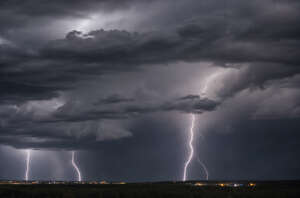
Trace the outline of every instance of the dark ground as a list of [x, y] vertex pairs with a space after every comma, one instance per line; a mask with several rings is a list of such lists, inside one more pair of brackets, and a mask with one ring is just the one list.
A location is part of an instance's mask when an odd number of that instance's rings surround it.
[[233, 198], [237, 197], [248, 198], [256, 197], [267, 198], [289, 197], [300, 198], [300, 181], [292, 181], [286, 182], [256, 182], [256, 187], [237, 187], [203, 186], [198, 187], [190, 184], [176, 183], [165, 182], [157, 183], [146, 183], [115, 185], [108, 184], [106, 185], [82, 185], [84, 184], [76, 185], [48, 185], [44, 184], [30, 185], [0, 185], [0, 198], [74, 198], [103, 198], [101, 197], [110, 198], [169, 198], [194, 198], [198, 197], [209, 198]]

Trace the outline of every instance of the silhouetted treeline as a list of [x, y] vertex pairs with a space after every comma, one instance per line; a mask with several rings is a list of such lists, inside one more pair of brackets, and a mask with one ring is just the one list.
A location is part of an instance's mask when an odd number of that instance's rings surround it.
[[253, 188], [249, 187], [230, 188], [226, 188], [211, 186], [198, 187], [184, 184], [128, 184], [124, 185], [0, 185], [0, 198], [199, 198], [252, 198], [256, 197], [263, 198], [300, 198], [300, 186], [296, 185], [271, 185], [257, 186]]

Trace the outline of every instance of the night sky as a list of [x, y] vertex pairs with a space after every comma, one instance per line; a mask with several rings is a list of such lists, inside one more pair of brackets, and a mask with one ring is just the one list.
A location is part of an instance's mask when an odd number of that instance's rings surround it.
[[290, 179], [300, 179], [300, 0], [294, 0], [85, 0], [1, 0], [0, 5], [0, 179], [24, 179], [26, 166], [26, 150], [31, 152], [30, 160], [29, 179], [77, 180], [77, 174], [71, 162], [71, 153], [75, 150], [75, 160], [81, 172], [83, 180], [140, 181], [182, 180], [184, 167], [190, 153], [189, 142], [192, 117], [195, 116], [194, 138], [193, 142], [194, 156], [187, 170], [187, 179], [205, 179], [205, 173], [198, 159], [207, 167], [210, 180], [250, 179], [267, 180]]

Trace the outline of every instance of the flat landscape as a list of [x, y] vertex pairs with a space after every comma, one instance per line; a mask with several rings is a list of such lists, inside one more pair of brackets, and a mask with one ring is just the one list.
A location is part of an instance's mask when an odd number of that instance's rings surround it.
[[250, 186], [248, 182], [197, 182], [196, 181], [183, 183], [179, 182], [137, 183], [127, 184], [57, 184], [22, 184], [18, 185], [14, 184], [6, 184], [0, 185], [0, 197], [3, 198], [70, 198], [74, 197], [79, 198], [83, 197], [94, 198], [140, 198], [157, 198], [169, 198], [184, 197], [191, 198], [202, 197], [209, 198], [238, 197], [249, 198], [256, 197], [267, 198], [292, 197], [296, 198], [300, 197], [300, 181], [255, 182], [251, 183], [255, 185]]

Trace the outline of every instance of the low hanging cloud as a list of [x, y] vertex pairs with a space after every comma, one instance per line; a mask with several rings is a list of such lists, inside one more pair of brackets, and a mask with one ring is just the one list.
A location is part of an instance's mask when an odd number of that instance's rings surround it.
[[[0, 115], [2, 119], [0, 142], [20, 148], [24, 148], [28, 147], [35, 148], [65, 149], [78, 148], [90, 149], [96, 147], [98, 142], [123, 138], [133, 136], [129, 129], [122, 125], [122, 121], [131, 119], [148, 114], [158, 112], [165, 112], [202, 113], [206, 111], [214, 111], [220, 103], [209, 99], [194, 95], [190, 95], [171, 101], [154, 101], [150, 103], [145, 103], [130, 99], [115, 94], [100, 100], [89, 109], [84, 106], [76, 107], [71, 104], [64, 104], [58, 100], [39, 102], [41, 101], [30, 102], [19, 107], [15, 106], [8, 106], [1, 111]], [[12, 116], [7, 118], [8, 115]], [[80, 111], [78, 108], [82, 108]]]

